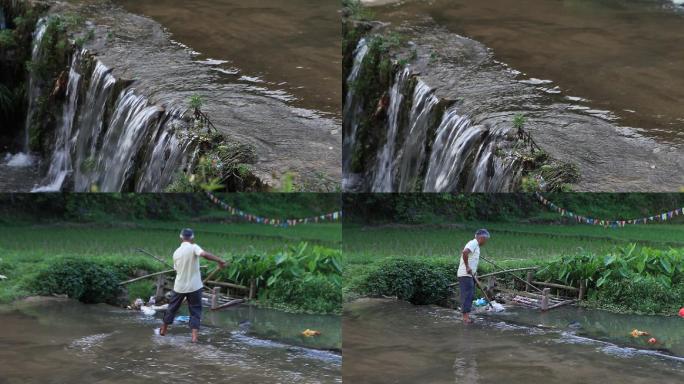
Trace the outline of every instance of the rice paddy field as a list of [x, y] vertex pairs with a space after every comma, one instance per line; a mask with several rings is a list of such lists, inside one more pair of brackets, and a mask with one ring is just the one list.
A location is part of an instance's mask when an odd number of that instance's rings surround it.
[[490, 259], [510, 261], [532, 259], [548, 260], [585, 250], [598, 253], [631, 243], [662, 249], [684, 247], [684, 224], [656, 224], [636, 225], [620, 228], [606, 228], [598, 226], [580, 225], [497, 223], [482, 223], [471, 222], [450, 225], [434, 226], [427, 225], [367, 226], [356, 224], [345, 224], [343, 230], [343, 251], [346, 260], [354, 270], [354, 265], [364, 265], [392, 257], [416, 257], [449, 258], [456, 262], [465, 243], [472, 238], [476, 228], [488, 228], [492, 234], [492, 238], [482, 250], [482, 255]]
[[128, 265], [149, 270], [162, 270], [164, 266], [150, 257], [137, 252], [137, 248], [142, 248], [171, 263], [173, 252], [179, 244], [178, 235], [181, 228], [190, 227], [195, 230], [197, 243], [206, 250], [225, 258], [250, 252], [275, 252], [290, 245], [295, 245], [303, 241], [338, 249], [341, 242], [341, 223], [304, 224], [288, 228], [249, 223], [181, 222], [142, 221], [136, 222], [111, 224], [103, 223], [77, 223], [65, 222], [41, 224], [15, 223], [0, 223], [0, 274], [8, 278], [0, 281], [0, 302], [6, 302], [29, 294], [21, 282], [27, 280], [37, 271], [44, 267], [52, 259], [62, 257], [88, 258], [109, 264]]

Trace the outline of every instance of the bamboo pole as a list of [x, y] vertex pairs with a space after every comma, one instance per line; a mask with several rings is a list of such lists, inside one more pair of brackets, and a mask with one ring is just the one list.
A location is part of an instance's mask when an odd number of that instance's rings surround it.
[[541, 310], [543, 311], [547, 311], [549, 308], [549, 301], [550, 287], [549, 289], [548, 287], [543, 289], [543, 295], [541, 301]]
[[172, 272], [176, 272], [172, 268], [171, 270], [167, 270], [150, 274], [140, 277], [139, 277], [119, 283], [119, 285], [125, 285], [138, 281], [146, 279], [152, 277], [167, 274]]
[[136, 251], [147, 255], [153, 258], [159, 262], [163, 264], [169, 268], [174, 268], [173, 266], [157, 256], [141, 248], [137, 248]]
[[526, 277], [527, 284], [525, 288], [526, 291], [529, 292], [529, 287], [532, 286], [533, 277], [534, 275], [534, 271], [528, 271]]
[[479, 278], [483, 278], [491, 276], [495, 276], [501, 274], [516, 272], [534, 270], [535, 270], [539, 267], [528, 267], [524, 268], [518, 268], [493, 272], [487, 274], [479, 275]]
[[553, 305], [548, 306], [547, 310], [548, 309], [551, 309], [566, 305], [576, 302], [575, 298], [570, 300], [567, 300], [558, 302], [553, 304]]
[[243, 299], [235, 299], [237, 300], [233, 300], [221, 305], [216, 307], [212, 307], [211, 310], [214, 311], [225, 309], [230, 307], [244, 303], [246, 301]]
[[215, 287], [212, 289], [211, 302], [211, 308], [214, 309], [217, 307], [218, 297], [220, 294], [220, 287]]
[[575, 292], [579, 291], [579, 289], [574, 287], [560, 284], [551, 283], [534, 281], [533, 280], [533, 284], [554, 288], [572, 291]]
[[583, 300], [586, 294], [586, 280], [582, 279], [581, 281], [580, 279], [580, 284], [578, 296], [578, 300], [581, 301]]
[[217, 267], [211, 272], [210, 272], [208, 276], [203, 280], [203, 284], [206, 285], [208, 281], [212, 279], [218, 272], [220, 269], [221, 268]]
[[249, 296], [250, 301], [256, 297], [256, 282], [253, 278], [251, 281], [250, 279]]
[[245, 286], [231, 283], [214, 281], [206, 281], [205, 283], [209, 285], [213, 285], [218, 286], [230, 288], [246, 291], [250, 290], [251, 289]]

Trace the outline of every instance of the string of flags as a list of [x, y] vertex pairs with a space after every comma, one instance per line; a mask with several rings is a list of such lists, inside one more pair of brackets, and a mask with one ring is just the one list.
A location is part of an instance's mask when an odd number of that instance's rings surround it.
[[342, 216], [342, 211], [338, 211], [311, 217], [286, 219], [270, 218], [260, 216], [248, 213], [228, 204], [217, 197], [210, 192], [206, 192], [211, 201], [234, 216], [238, 216], [246, 220], [254, 223], [286, 227], [309, 223], [316, 223], [330, 221], [330, 222], [339, 220]]
[[543, 197], [540, 193], [536, 193], [536, 196], [541, 203], [565, 217], [568, 217], [579, 223], [582, 223], [590, 225], [600, 225], [606, 227], [623, 227], [627, 225], [646, 224], [656, 222], [662, 222], [670, 220], [674, 217], [684, 214], [684, 207], [670, 211], [651, 216], [627, 220], [607, 220], [578, 215], [564, 208], [560, 207]]

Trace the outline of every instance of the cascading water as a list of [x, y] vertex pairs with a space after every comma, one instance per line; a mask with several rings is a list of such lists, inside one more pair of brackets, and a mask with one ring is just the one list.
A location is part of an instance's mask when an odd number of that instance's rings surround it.
[[410, 77], [410, 69], [404, 68], [396, 77], [396, 79], [390, 91], [390, 101], [388, 110], [387, 131], [385, 143], [378, 153], [376, 163], [372, 188], [372, 192], [393, 192], [393, 182], [392, 172], [394, 168], [395, 154], [395, 144], [396, 138], [399, 128], [399, 117], [404, 97], [403, 93]]
[[[369, 50], [366, 40], [362, 38], [359, 42], [354, 52], [354, 60], [352, 69], [347, 79], [348, 90], [345, 97], [345, 101], [343, 111], [343, 130], [344, 134], [343, 141], [343, 153], [352, 153], [354, 144], [356, 140], [356, 135], [359, 123], [359, 117], [362, 112], [362, 103], [361, 99], [362, 95], [355, 95], [354, 89], [354, 85], [361, 73], [362, 64]], [[346, 156], [343, 160], [343, 170], [345, 174], [351, 171], [351, 156]]]
[[49, 168], [40, 187], [33, 188], [34, 192], [58, 191], [62, 190], [115, 192], [125, 190], [135, 190], [139, 192], [158, 192], [163, 190], [184, 167], [188, 160], [188, 156], [194, 149], [194, 139], [179, 136], [178, 132], [187, 126], [182, 119], [183, 111], [172, 107], [168, 110], [149, 103], [148, 99], [137, 94], [133, 87], [125, 87], [117, 91], [117, 80], [112, 74], [110, 69], [98, 60], [89, 57], [86, 50], [73, 54], [66, 92], [61, 108], [61, 117], [57, 123]]
[[150, 106], [145, 98], [134, 94], [134, 90], [130, 89], [122, 93], [117, 102], [114, 113], [110, 121], [104, 139], [97, 167], [99, 175], [99, 188], [105, 191], [122, 191], [127, 176], [131, 170], [134, 158], [143, 143], [141, 139], [146, 137], [147, 131], [152, 124], [156, 123], [162, 111], [157, 106]]
[[[28, 109], [25, 126], [24, 134], [23, 149], [24, 153], [28, 155], [30, 151], [29, 145], [30, 141], [29, 135], [32, 122], [33, 114], [35, 113], [36, 101], [40, 94], [40, 83], [33, 74], [29, 72], [28, 101]], [[32, 62], [39, 62], [42, 55], [41, 49], [41, 43], [47, 27], [47, 23], [45, 18], [41, 18], [37, 23], [35, 31], [33, 35], [32, 50]]]
[[437, 130], [435, 141], [433, 145], [424, 184], [423, 190], [427, 192], [435, 192], [451, 190], [456, 190], [461, 183], [462, 174], [466, 169], [468, 158], [477, 150], [487, 134], [487, 129], [479, 125], [473, 125], [467, 117], [459, 114], [456, 108], [450, 108], [445, 114]]
[[399, 161], [398, 170], [398, 192], [408, 192], [416, 189], [419, 178], [419, 174], [425, 157], [427, 134], [431, 121], [436, 112], [439, 101], [433, 94], [433, 90], [422, 81], [418, 80], [414, 92], [409, 123], [409, 129], [405, 136], [404, 142], [398, 154]]
[[95, 180], [95, 159], [99, 135], [103, 130], [105, 110], [106, 106], [115, 84], [116, 80], [110, 73], [110, 69], [98, 61], [92, 74], [78, 123], [78, 129], [75, 134], [74, 173], [74, 190], [79, 191], [88, 191]]
[[76, 51], [73, 55], [66, 92], [66, 103], [63, 108], [63, 112], [56, 132], [55, 145], [53, 151], [49, 169], [43, 186], [33, 189], [32, 192], [52, 192], [61, 190], [66, 178], [72, 172], [71, 155], [71, 146], [72, 130], [78, 105], [79, 88], [81, 79], [81, 75], [77, 72], [76, 68], [80, 58], [80, 52]]

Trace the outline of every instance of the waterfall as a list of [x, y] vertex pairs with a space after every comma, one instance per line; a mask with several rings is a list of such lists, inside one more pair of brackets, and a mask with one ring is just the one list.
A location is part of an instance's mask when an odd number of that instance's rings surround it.
[[427, 132], [439, 102], [438, 98], [433, 95], [433, 90], [422, 81], [418, 80], [414, 92], [409, 121], [409, 129], [405, 136], [404, 142], [400, 150], [397, 155], [399, 159], [398, 180], [398, 192], [409, 192], [421, 188], [417, 184], [420, 174], [420, 169], [425, 157], [426, 148]]
[[356, 133], [360, 122], [359, 117], [362, 113], [363, 104], [362, 99], [363, 95], [356, 95], [354, 91], [354, 85], [360, 74], [363, 61], [369, 49], [366, 39], [361, 38], [354, 52], [354, 60], [352, 69], [346, 80], [348, 88], [345, 98], [343, 113], [343, 154], [345, 154], [343, 161], [343, 173], [351, 172], [351, 165], [353, 148], [356, 141]]
[[[28, 155], [30, 151], [29, 145], [30, 141], [29, 135], [33, 117], [34, 112], [35, 114], [36, 103], [41, 91], [41, 85], [34, 75], [35, 74], [29, 72], [28, 93], [28, 109], [25, 126], [24, 134], [23, 149], [24, 153]], [[36, 28], [33, 34], [32, 47], [32, 62], [38, 62], [41, 58], [42, 54], [40, 46], [47, 27], [47, 22], [45, 18], [40, 18], [37, 23]]]
[[4, 10], [4, 8], [0, 6], [0, 30], [2, 30], [7, 28], [6, 24], [6, 20]]
[[110, 74], [110, 69], [97, 60], [83, 104], [82, 112], [79, 117], [78, 128], [74, 138], [75, 143], [74, 164], [74, 190], [81, 192], [87, 192], [95, 181], [96, 151], [99, 137], [103, 129], [105, 109], [117, 79]]
[[187, 163], [188, 153], [194, 150], [194, 140], [177, 135], [178, 130], [187, 128], [187, 124], [182, 120], [183, 110], [173, 107], [167, 112], [164, 108], [151, 104], [148, 99], [136, 93], [134, 87], [117, 87], [117, 82], [110, 69], [97, 59], [93, 59], [84, 51], [73, 53], [65, 97], [61, 105], [61, 116], [56, 125], [54, 140], [49, 167], [40, 187], [34, 188], [34, 192], [69, 190], [84, 192], [95, 190], [105, 192], [132, 190], [139, 192], [158, 192], [164, 189]]
[[151, 153], [145, 161], [146, 166], [144, 172], [136, 186], [136, 192], [163, 192], [163, 187], [171, 183], [178, 172], [183, 169], [187, 159], [187, 153], [192, 143], [187, 140], [183, 142], [179, 139], [175, 133], [175, 129], [168, 129], [168, 124], [162, 122], [157, 126], [160, 133], [155, 141], [154, 147]]
[[438, 192], [460, 190], [464, 189], [464, 179], [469, 171], [468, 167], [472, 164], [471, 159], [476, 152], [487, 135], [488, 129], [481, 125], [473, 125], [468, 117], [460, 115], [456, 108], [452, 107], [445, 113], [437, 130], [431, 153], [423, 188], [424, 192]]
[[135, 157], [142, 145], [149, 129], [152, 124], [156, 123], [162, 111], [159, 107], [149, 105], [146, 98], [136, 95], [131, 88], [122, 93], [119, 97], [103, 141], [97, 168], [99, 175], [99, 189], [103, 191], [121, 191], [132, 167]]
[[68, 81], [66, 93], [66, 104], [64, 105], [60, 122], [56, 132], [56, 138], [49, 169], [46, 177], [41, 187], [35, 188], [31, 192], [55, 192], [61, 190], [66, 178], [71, 172], [71, 144], [72, 130], [78, 105], [79, 88], [80, 84], [81, 76], [76, 70], [77, 64], [80, 59], [80, 52], [75, 52], [73, 56]]
[[372, 187], [372, 192], [393, 192], [393, 178], [392, 173], [394, 168], [395, 156], [395, 146], [396, 138], [399, 128], [399, 115], [402, 109], [403, 93], [410, 77], [410, 69], [404, 68], [396, 77], [396, 79], [390, 91], [390, 101], [388, 111], [388, 115], [386, 141], [377, 156], [375, 171]]

